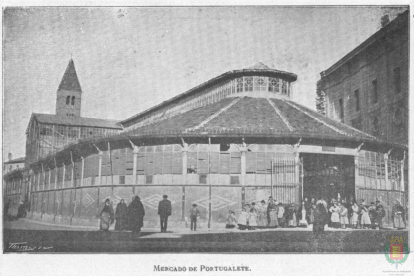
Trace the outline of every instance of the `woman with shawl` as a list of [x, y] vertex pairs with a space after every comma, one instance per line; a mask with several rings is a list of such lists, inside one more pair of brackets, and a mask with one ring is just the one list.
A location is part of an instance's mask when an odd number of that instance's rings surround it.
[[269, 202], [267, 209], [267, 213], [269, 221], [268, 227], [271, 228], [277, 228], [278, 224], [278, 218], [277, 214], [278, 212], [278, 208], [276, 204], [273, 199], [274, 198], [271, 198], [270, 197]]
[[293, 202], [287, 209], [288, 227], [295, 227], [297, 226], [296, 215], [296, 210], [295, 205]]
[[310, 203], [309, 206], [310, 204], [309, 212], [307, 211], [308, 216], [309, 224], [313, 224], [314, 220], [314, 211], [316, 207], [315, 200], [315, 198], [312, 198]]
[[406, 227], [405, 218], [404, 209], [399, 200], [397, 200], [396, 199], [395, 204], [392, 208], [391, 218], [392, 218], [394, 228], [398, 228], [400, 230]]
[[324, 232], [324, 228], [326, 220], [327, 214], [327, 212], [323, 204], [322, 203], [318, 203], [314, 211], [314, 216], [313, 231], [316, 237], [320, 236], [318, 235]]
[[371, 220], [369, 216], [369, 211], [366, 205], [361, 205], [361, 227], [363, 227], [367, 229], [369, 228], [371, 224]]
[[110, 231], [109, 230], [110, 225], [114, 222], [114, 212], [112, 206], [110, 205], [110, 201], [108, 197], [105, 201], [104, 206], [100, 214], [100, 230], [106, 231]]
[[140, 233], [143, 226], [143, 219], [145, 215], [145, 210], [141, 201], [139, 197], [135, 196], [134, 200], [132, 201], [128, 207], [127, 213], [128, 215], [129, 226], [130, 230], [134, 233]]
[[115, 213], [115, 221], [116, 219], [115, 227], [115, 231], [123, 231], [127, 229], [128, 219], [128, 209], [126, 204], [125, 203], [124, 199], [121, 199], [120, 203], [117, 205]]
[[267, 208], [266, 203], [263, 199], [261, 202], [261, 206], [259, 206], [258, 211], [257, 227], [260, 228], [265, 228], [268, 226], [267, 213]]
[[383, 206], [379, 200], [377, 200], [376, 203], [377, 217], [378, 221], [378, 225], [379, 229], [381, 229], [383, 228], [383, 224], [382, 220], [385, 216], [386, 214]]

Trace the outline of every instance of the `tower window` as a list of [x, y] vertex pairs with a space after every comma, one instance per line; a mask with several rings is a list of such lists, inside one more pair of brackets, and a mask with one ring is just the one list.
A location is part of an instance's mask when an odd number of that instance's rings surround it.
[[339, 117], [341, 121], [342, 122], [343, 122], [344, 116], [344, 108], [343, 99], [341, 99], [343, 98], [339, 99]]
[[378, 135], [379, 131], [379, 118], [376, 116], [373, 118], [372, 125], [374, 135]]
[[358, 111], [360, 110], [360, 99], [359, 90], [355, 90], [357, 91], [354, 91], [355, 103], [355, 110]]
[[372, 81], [372, 101], [374, 104], [378, 102], [378, 89], [377, 80], [373, 80], [375, 81]]
[[72, 96], [71, 103], [71, 105], [74, 105], [75, 103], [75, 96]]
[[66, 105], [69, 105], [70, 103], [70, 96], [67, 96], [66, 99]]
[[401, 81], [400, 72], [400, 68], [396, 68], [395, 70], [394, 68], [394, 85], [395, 93], [400, 93], [401, 91]]

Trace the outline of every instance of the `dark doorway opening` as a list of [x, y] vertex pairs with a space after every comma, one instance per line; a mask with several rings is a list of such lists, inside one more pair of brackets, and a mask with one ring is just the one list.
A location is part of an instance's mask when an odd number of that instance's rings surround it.
[[303, 183], [303, 198], [315, 198], [316, 200], [322, 197], [329, 202], [332, 198], [339, 199], [337, 198], [346, 199], [355, 198], [355, 179], [354, 158], [353, 156], [339, 155], [315, 154], [311, 153], [303, 153], [299, 155], [303, 161], [304, 176]]

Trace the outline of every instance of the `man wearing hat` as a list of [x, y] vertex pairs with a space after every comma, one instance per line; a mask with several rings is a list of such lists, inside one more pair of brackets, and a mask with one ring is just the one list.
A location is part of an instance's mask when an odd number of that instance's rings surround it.
[[167, 230], [167, 226], [168, 218], [171, 214], [172, 207], [171, 206], [171, 201], [167, 200], [168, 196], [164, 194], [163, 198], [164, 199], [160, 201], [158, 207], [158, 213], [160, 217], [161, 233], [165, 233]]

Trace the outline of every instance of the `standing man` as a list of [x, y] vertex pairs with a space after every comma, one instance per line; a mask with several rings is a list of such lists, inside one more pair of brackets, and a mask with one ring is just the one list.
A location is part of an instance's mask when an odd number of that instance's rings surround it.
[[167, 198], [169, 197], [167, 195], [163, 195], [163, 200], [159, 202], [158, 209], [158, 213], [160, 217], [161, 233], [165, 233], [167, 230], [167, 226], [168, 218], [171, 214], [172, 207], [171, 206], [171, 200], [170, 202]]
[[193, 206], [190, 210], [191, 227], [190, 227], [192, 232], [192, 230], [196, 231], [197, 223], [197, 219], [200, 215], [200, 213], [197, 207], [197, 204], [193, 204], [192, 206]]

